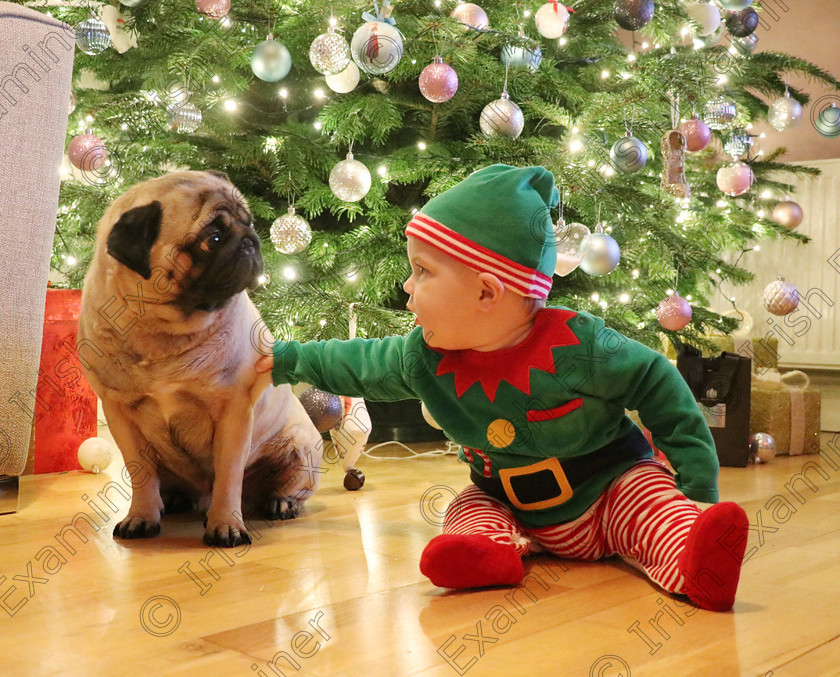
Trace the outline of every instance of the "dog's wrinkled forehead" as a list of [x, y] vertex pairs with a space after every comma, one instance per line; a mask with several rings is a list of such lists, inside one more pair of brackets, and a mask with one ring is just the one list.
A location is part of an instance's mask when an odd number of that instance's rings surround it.
[[246, 200], [236, 187], [222, 173], [208, 172], [203, 174], [203, 180], [195, 181], [193, 176], [187, 176], [173, 184], [171, 188], [174, 193], [175, 203], [183, 207], [189, 206], [191, 219], [200, 227], [219, 217], [228, 225], [237, 224], [248, 227], [253, 227], [251, 214]]

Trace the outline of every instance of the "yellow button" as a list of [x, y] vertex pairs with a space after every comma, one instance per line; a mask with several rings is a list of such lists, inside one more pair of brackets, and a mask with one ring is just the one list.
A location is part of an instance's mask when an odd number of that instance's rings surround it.
[[513, 442], [515, 435], [515, 429], [512, 423], [505, 419], [499, 418], [490, 423], [487, 430], [487, 437], [490, 444], [498, 448], [503, 448], [508, 446]]

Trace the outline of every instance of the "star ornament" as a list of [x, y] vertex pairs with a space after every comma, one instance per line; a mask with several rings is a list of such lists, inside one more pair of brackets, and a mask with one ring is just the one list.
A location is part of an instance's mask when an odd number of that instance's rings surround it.
[[436, 377], [452, 373], [457, 397], [461, 397], [473, 384], [479, 383], [490, 401], [494, 402], [500, 383], [504, 381], [527, 395], [531, 394], [530, 374], [532, 369], [556, 374], [555, 360], [552, 352], [553, 348], [580, 344], [579, 340], [568, 325], [569, 320], [578, 314], [572, 311], [561, 309], [543, 309], [538, 312], [531, 331], [525, 341], [510, 348], [489, 352], [435, 349], [444, 356], [437, 366]]

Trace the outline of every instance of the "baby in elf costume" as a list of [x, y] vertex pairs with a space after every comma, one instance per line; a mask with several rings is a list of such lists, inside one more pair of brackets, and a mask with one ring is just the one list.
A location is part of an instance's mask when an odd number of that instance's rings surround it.
[[[712, 436], [686, 382], [664, 356], [610, 329], [597, 316], [560, 307], [545, 308], [557, 259], [550, 209], [559, 201], [552, 174], [546, 168], [493, 165], [478, 171], [432, 200], [413, 217], [406, 230], [412, 274], [404, 285], [418, 327], [404, 337], [299, 343], [279, 341], [257, 368], [271, 369], [274, 383], [310, 382], [323, 390], [375, 400], [420, 399], [448, 437], [461, 445], [460, 459], [469, 464], [471, 483], [447, 508], [442, 534], [432, 539], [422, 554], [420, 569], [437, 586], [457, 589], [519, 583], [523, 576], [522, 556], [539, 551], [588, 561], [619, 554], [666, 591], [683, 594], [701, 608], [724, 611], [733, 605], [747, 538], [748, 521], [744, 510], [734, 503], [718, 503], [718, 464]], [[652, 459], [653, 452], [640, 430], [624, 413], [635, 409], [677, 474]], [[693, 501], [715, 504], [702, 512]]]

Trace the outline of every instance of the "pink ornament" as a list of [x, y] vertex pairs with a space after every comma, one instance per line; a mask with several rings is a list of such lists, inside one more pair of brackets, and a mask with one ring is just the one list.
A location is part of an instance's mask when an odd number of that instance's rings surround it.
[[68, 147], [68, 154], [70, 162], [77, 168], [84, 171], [91, 171], [98, 170], [104, 163], [108, 156], [107, 150], [103, 142], [88, 130], [84, 134], [74, 137], [71, 141]]
[[772, 219], [776, 222], [790, 229], [794, 229], [802, 223], [803, 219], [803, 210], [799, 204], [791, 200], [787, 200], [777, 204], [772, 211]]
[[692, 317], [692, 309], [689, 303], [684, 299], [678, 295], [674, 295], [663, 300], [659, 303], [656, 312], [657, 318], [661, 326], [667, 330], [674, 331], [679, 331], [689, 324]]
[[196, 0], [196, 7], [200, 13], [209, 18], [216, 19], [220, 19], [226, 15], [230, 9], [230, 0]]
[[430, 101], [437, 103], [445, 102], [452, 98], [458, 89], [458, 77], [456, 71], [450, 66], [442, 62], [442, 57], [436, 56], [433, 63], [424, 68], [419, 77], [419, 88], [424, 97]]
[[724, 193], [732, 197], [741, 195], [749, 191], [755, 177], [749, 165], [741, 161], [738, 161], [734, 163], [720, 168], [717, 173], [717, 185]]
[[697, 152], [705, 149], [711, 139], [711, 131], [707, 124], [696, 115], [693, 118], [682, 123], [679, 127], [679, 131], [683, 133], [686, 138], [687, 144], [687, 150], [690, 152]]
[[485, 11], [479, 6], [473, 3], [459, 3], [453, 10], [450, 16], [473, 28], [483, 30], [489, 28], [489, 20]]

